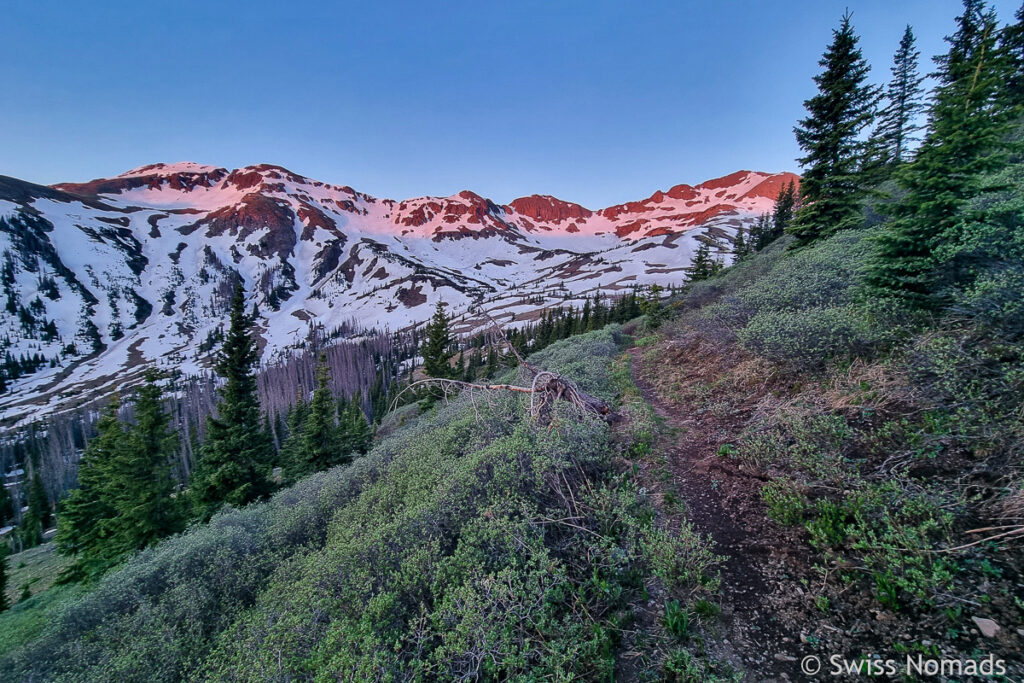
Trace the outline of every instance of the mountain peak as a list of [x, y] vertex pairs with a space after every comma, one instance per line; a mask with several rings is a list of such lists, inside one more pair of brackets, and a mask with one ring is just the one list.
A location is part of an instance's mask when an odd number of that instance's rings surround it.
[[180, 174], [206, 174], [227, 170], [219, 167], [188, 161], [182, 161], [168, 164], [160, 162], [141, 166], [120, 174], [115, 178], [125, 178], [145, 176], [168, 176]]

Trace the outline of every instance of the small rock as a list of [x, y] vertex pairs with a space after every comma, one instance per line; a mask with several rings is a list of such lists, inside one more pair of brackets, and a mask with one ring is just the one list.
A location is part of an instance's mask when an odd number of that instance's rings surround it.
[[777, 660], [781, 662], [792, 662], [796, 661], [796, 658], [782, 653], [778, 653], [773, 657]]
[[997, 623], [990, 619], [972, 616], [972, 621], [976, 624], [978, 628], [985, 637], [990, 638], [994, 637], [1000, 629], [1000, 627]]

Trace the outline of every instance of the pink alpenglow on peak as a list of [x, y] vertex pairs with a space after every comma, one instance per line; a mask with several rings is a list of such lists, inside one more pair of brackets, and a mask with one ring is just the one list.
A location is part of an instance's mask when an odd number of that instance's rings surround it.
[[[426, 322], [438, 300], [447, 303], [457, 333], [470, 333], [490, 325], [485, 312], [511, 327], [528, 323], [542, 309], [581, 304], [583, 297], [616, 296], [637, 286], [680, 284], [699, 244], [712, 243], [713, 257], [727, 263], [738, 230], [750, 228], [795, 174], [742, 171], [695, 185], [676, 185], [642, 199], [596, 210], [541, 193], [519, 198], [503, 205], [466, 189], [448, 197], [380, 199], [347, 187], [310, 179], [276, 165], [258, 164], [232, 170], [190, 162], [145, 165], [110, 178], [45, 187], [0, 176], [0, 219], [14, 230], [0, 231], [0, 251], [12, 254], [17, 306], [43, 306], [38, 319], [52, 320], [57, 333], [43, 336], [26, 330], [8, 310], [0, 310], [0, 327], [8, 332], [10, 354], [62, 358], [62, 364], [16, 380], [14, 390], [0, 397], [0, 409], [30, 419], [30, 406], [55, 405], [70, 391], [86, 401], [108, 391], [145, 363], [175, 365], [188, 375], [210, 367], [209, 342], [226, 323], [225, 295], [241, 278], [250, 303], [259, 311], [260, 348], [265, 362], [291, 353], [319, 331], [353, 324], [360, 329], [395, 330]], [[36, 263], [45, 252], [50, 293], [38, 297], [40, 276], [25, 264]], [[28, 248], [16, 235], [28, 232], [35, 238]]]

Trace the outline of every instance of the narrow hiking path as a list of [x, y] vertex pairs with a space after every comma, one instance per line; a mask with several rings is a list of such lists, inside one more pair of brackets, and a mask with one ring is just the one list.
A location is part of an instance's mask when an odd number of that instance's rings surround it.
[[746, 406], [717, 410], [691, 403], [683, 395], [666, 398], [666, 385], [677, 386], [688, 381], [699, 384], [706, 378], [679, 376], [687, 371], [654, 349], [632, 348], [630, 352], [633, 381], [662, 424], [652, 456], [641, 464], [639, 476], [643, 485], [651, 492], [661, 521], [673, 528], [688, 520], [699, 533], [712, 537], [718, 553], [726, 557], [721, 569], [720, 618], [708, 626], [705, 638], [708, 655], [745, 672], [748, 681], [806, 680], [799, 667], [801, 657], [811, 651], [801, 642], [803, 632], [795, 614], [779, 607], [781, 602], [800, 601], [802, 589], [782, 584], [788, 564], [803, 564], [808, 558], [796, 557], [802, 544], [788, 537], [793, 532], [767, 520], [759, 495], [764, 479], [719, 454], [721, 448], [735, 440], [757, 402], [757, 393], [750, 396]]

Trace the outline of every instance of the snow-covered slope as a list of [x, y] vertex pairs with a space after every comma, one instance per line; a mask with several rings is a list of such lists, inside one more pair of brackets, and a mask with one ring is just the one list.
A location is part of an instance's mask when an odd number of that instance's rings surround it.
[[288, 351], [318, 329], [328, 332], [350, 321], [363, 328], [398, 329], [427, 320], [439, 298], [449, 305], [464, 333], [484, 324], [482, 309], [504, 322], [524, 321], [544, 306], [564, 305], [568, 297], [600, 291], [610, 294], [635, 285], [679, 283], [699, 240], [716, 240], [723, 259], [736, 230], [770, 209], [781, 187], [796, 176], [743, 171], [695, 186], [679, 185], [643, 200], [594, 211], [550, 196], [533, 195], [500, 205], [467, 190], [449, 197], [424, 197], [399, 201], [375, 198], [348, 187], [325, 184], [267, 164], [233, 170], [187, 162], [140, 167], [112, 178], [46, 187], [0, 176], [0, 271], [5, 305], [0, 314], [0, 355], [43, 359], [13, 383], [0, 400], [3, 421], [94, 397], [138, 373], [149, 362], [196, 372], [209, 362], [209, 352], [223, 323], [232, 286], [239, 276], [258, 311], [265, 361]]

